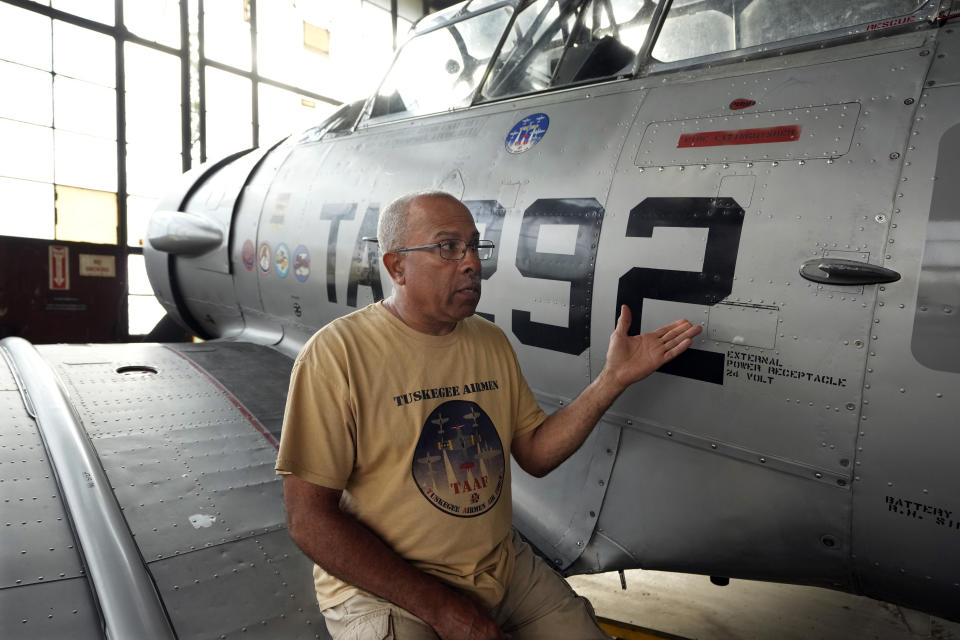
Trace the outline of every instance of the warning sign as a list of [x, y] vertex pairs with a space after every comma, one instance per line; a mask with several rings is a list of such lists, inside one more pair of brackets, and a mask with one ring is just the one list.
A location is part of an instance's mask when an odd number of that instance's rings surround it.
[[106, 277], [116, 277], [116, 267], [115, 256], [109, 255], [85, 254], [79, 254], [79, 275], [83, 276]]
[[52, 290], [70, 290], [69, 260], [69, 248], [65, 246], [61, 246], [49, 245], [49, 288]]
[[706, 147], [735, 145], [748, 145], [797, 141], [800, 136], [800, 126], [794, 125], [734, 130], [701, 132], [681, 135], [676, 148]]

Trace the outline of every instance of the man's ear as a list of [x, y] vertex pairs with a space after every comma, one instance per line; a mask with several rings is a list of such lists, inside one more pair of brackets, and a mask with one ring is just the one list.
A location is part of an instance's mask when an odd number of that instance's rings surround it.
[[382, 260], [391, 278], [397, 286], [405, 284], [404, 265], [404, 256], [399, 253], [390, 252], [383, 255]]

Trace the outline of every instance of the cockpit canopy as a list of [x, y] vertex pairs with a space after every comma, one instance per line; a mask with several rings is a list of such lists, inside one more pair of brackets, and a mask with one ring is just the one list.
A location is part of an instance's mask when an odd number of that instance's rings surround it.
[[807, 46], [830, 39], [869, 36], [879, 30], [924, 26], [937, 16], [940, 2], [932, 0], [471, 0], [423, 18], [416, 26], [363, 115], [369, 123], [453, 110], [480, 103], [590, 82], [620, 79], [682, 67], [717, 63], [746, 56], [763, 56], [790, 46]]

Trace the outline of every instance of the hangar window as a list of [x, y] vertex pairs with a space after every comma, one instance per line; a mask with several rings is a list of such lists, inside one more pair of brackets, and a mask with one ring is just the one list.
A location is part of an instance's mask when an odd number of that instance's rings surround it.
[[[17, 90], [0, 91], [0, 234], [28, 244], [37, 240], [116, 244], [119, 258], [132, 257], [131, 273], [143, 272], [141, 253], [146, 225], [161, 195], [174, 188], [182, 171], [215, 156], [262, 144], [270, 146], [285, 136], [321, 123], [341, 102], [369, 96], [393, 56], [397, 33], [402, 35], [411, 22], [399, 16], [394, 26], [388, 3], [381, 0], [353, 0], [346, 2], [247, 0], [40, 0], [35, 2], [0, 0], [0, 86]], [[143, 286], [119, 306], [120, 320], [99, 328], [98, 340], [125, 339], [125, 333], [142, 334], [153, 326], [159, 306]], [[474, 2], [486, 12], [504, 4], [503, 0]], [[127, 273], [118, 263], [118, 276]]]
[[170, 185], [175, 183], [183, 168], [183, 148], [181, 132], [181, 105], [180, 86], [181, 62], [178, 56], [128, 41], [124, 46], [124, 57], [126, 163], [127, 245], [134, 247], [142, 246], [149, 215], [159, 198]]
[[56, 207], [56, 218], [55, 233], [58, 240], [107, 244], [117, 244], [117, 218], [118, 210], [116, 193], [104, 191], [56, 185], [55, 189]]
[[[498, 7], [419, 33], [403, 47], [376, 95], [370, 113], [371, 118], [421, 115], [468, 106], [487, 68], [512, 13], [510, 7]], [[437, 20], [431, 17], [426, 24], [433, 25]]]
[[149, 333], [165, 315], [166, 311], [154, 296], [147, 274], [143, 255], [129, 255], [127, 265], [128, 290], [129, 330], [130, 335], [144, 335]]
[[492, 99], [521, 94], [593, 80], [629, 75], [632, 71], [637, 53], [642, 45], [656, 5], [655, 0], [598, 0], [574, 2], [564, 2], [557, 0], [537, 0], [520, 12], [493, 67], [483, 92], [484, 97]]
[[146, 2], [139, 0], [123, 0], [123, 17], [126, 28], [131, 32], [150, 41], [173, 47], [181, 47], [180, 18], [180, 0], [153, 0]]

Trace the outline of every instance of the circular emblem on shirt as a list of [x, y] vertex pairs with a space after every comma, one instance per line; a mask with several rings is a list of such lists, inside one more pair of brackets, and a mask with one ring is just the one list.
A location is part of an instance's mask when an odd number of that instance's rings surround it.
[[413, 477], [425, 499], [441, 511], [459, 517], [473, 517], [489, 511], [497, 502], [502, 492], [505, 473], [505, 456], [498, 432], [487, 414], [476, 403], [464, 401], [448, 401], [437, 407], [427, 418], [418, 441], [412, 464]]
[[505, 146], [507, 151], [512, 154], [524, 153], [538, 143], [546, 135], [549, 125], [549, 117], [543, 113], [536, 113], [527, 116], [515, 124], [508, 133], [505, 140]]

